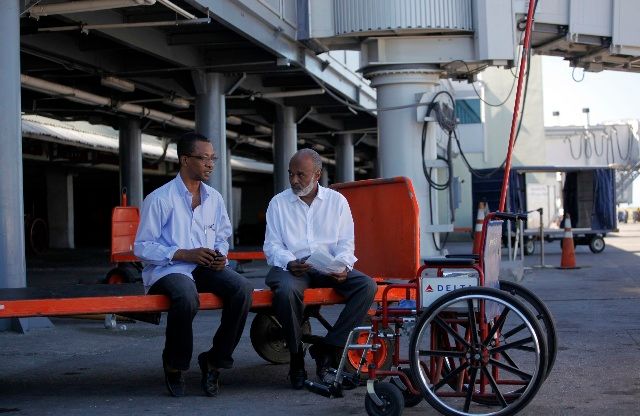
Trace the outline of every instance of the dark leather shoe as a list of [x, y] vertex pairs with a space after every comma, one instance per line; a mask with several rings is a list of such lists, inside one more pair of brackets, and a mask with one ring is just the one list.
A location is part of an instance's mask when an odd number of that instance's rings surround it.
[[181, 371], [168, 371], [165, 367], [164, 371], [165, 377], [165, 383], [168, 390], [171, 396], [176, 397], [181, 397], [185, 396], [185, 380], [183, 376]]
[[316, 374], [320, 380], [323, 380], [326, 375], [330, 369], [336, 367], [335, 358], [335, 347], [327, 345], [323, 343], [318, 343], [313, 345], [309, 348], [309, 352], [311, 356], [316, 362]]
[[301, 344], [298, 348], [298, 352], [292, 353], [290, 356], [290, 363], [289, 378], [292, 388], [296, 390], [300, 390], [304, 387], [304, 383], [307, 378], [307, 374], [305, 370], [304, 359], [305, 354], [304, 349]]
[[202, 377], [201, 380], [201, 386], [206, 396], [213, 397], [217, 395], [219, 390], [219, 382], [220, 372], [216, 370], [210, 370], [208, 365], [207, 354], [205, 351], [198, 356], [198, 362], [201, 372]]

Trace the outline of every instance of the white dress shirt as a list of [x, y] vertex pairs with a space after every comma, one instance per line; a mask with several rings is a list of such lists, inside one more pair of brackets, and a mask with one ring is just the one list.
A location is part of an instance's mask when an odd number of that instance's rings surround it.
[[351, 270], [357, 259], [354, 255], [354, 224], [349, 206], [345, 197], [332, 189], [318, 186], [318, 194], [309, 206], [289, 189], [282, 192], [273, 197], [269, 204], [266, 216], [267, 222], [265, 240], [263, 248], [268, 264], [272, 266], [276, 266], [286, 270], [287, 264], [291, 261], [308, 256], [313, 252], [319, 249], [324, 249]]
[[179, 173], [174, 179], [151, 193], [144, 200], [141, 213], [141, 218], [134, 245], [134, 254], [145, 263], [142, 275], [146, 292], [159, 278], [172, 273], [178, 273], [193, 277], [191, 273], [197, 265], [189, 262], [171, 261], [177, 249], [190, 249], [204, 247], [217, 250], [226, 257], [229, 249], [228, 239], [232, 232], [231, 226], [222, 196], [213, 188], [203, 183], [200, 186], [201, 204], [192, 211], [192, 195], [186, 187]]

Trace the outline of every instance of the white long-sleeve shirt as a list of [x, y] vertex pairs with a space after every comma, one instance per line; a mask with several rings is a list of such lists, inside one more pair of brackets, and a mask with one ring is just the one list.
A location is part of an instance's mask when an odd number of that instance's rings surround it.
[[146, 291], [160, 278], [171, 273], [180, 273], [192, 277], [191, 273], [197, 265], [193, 263], [171, 260], [178, 249], [188, 249], [204, 247], [217, 250], [226, 257], [229, 249], [228, 239], [232, 232], [231, 226], [222, 196], [213, 188], [203, 183], [200, 186], [201, 204], [192, 211], [192, 195], [186, 187], [179, 173], [174, 179], [151, 193], [144, 200], [141, 213], [141, 218], [134, 245], [134, 254], [145, 263], [142, 275]]
[[273, 197], [269, 204], [266, 216], [267, 224], [263, 250], [269, 265], [279, 267], [286, 270], [287, 264], [291, 261], [308, 256], [313, 252], [319, 249], [324, 249], [351, 270], [357, 259], [354, 255], [354, 224], [349, 206], [345, 197], [332, 189], [318, 186], [318, 194], [309, 206], [289, 189], [282, 192]]

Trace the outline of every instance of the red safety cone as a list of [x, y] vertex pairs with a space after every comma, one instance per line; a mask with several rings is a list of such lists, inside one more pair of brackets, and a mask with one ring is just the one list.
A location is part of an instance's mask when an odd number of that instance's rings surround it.
[[479, 254], [482, 242], [482, 229], [485, 216], [485, 202], [479, 202], [474, 233], [473, 249], [472, 252], [474, 254]]
[[571, 221], [568, 213], [565, 218], [565, 231], [564, 236], [562, 242], [562, 253], [560, 269], [572, 269], [577, 268], [576, 265], [575, 251], [572, 230]]

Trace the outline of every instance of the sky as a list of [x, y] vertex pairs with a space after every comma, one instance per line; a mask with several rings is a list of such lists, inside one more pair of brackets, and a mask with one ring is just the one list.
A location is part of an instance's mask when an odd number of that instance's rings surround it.
[[[545, 126], [564, 125], [585, 125], [587, 120], [586, 115], [582, 112], [582, 108], [590, 108], [590, 124], [597, 124], [608, 121], [615, 121], [623, 119], [640, 119], [640, 73], [631, 73], [615, 71], [603, 71], [598, 73], [588, 72], [570, 67], [568, 62], [556, 57], [542, 57], [544, 117]], [[552, 116], [553, 111], [560, 111], [560, 116]], [[572, 72], [574, 77], [580, 82], [573, 81]]]
[[[640, 120], [640, 73], [633, 73], [614, 71], [603, 71], [598, 73], [586, 72], [570, 67], [568, 62], [556, 57], [542, 57], [542, 69], [544, 120], [545, 126], [575, 125], [586, 125], [587, 118], [582, 108], [589, 108], [589, 123], [598, 124], [605, 122], [631, 119]], [[634, 181], [632, 206], [640, 206], [640, 177]], [[558, 111], [560, 116], [553, 116], [553, 111]], [[575, 82], [574, 77], [580, 82]]]

